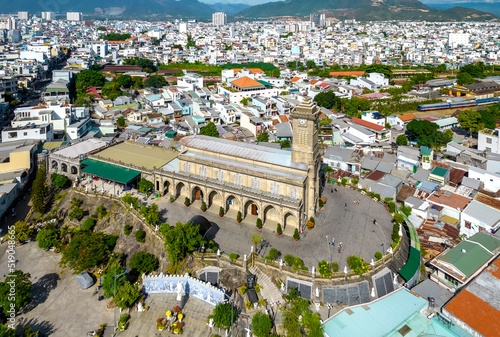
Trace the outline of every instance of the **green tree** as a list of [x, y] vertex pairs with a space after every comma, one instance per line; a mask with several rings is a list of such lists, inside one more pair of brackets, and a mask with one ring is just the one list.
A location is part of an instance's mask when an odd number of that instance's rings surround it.
[[91, 231], [95, 225], [95, 221], [92, 217], [88, 218], [82, 223], [81, 228], [83, 230], [87, 231]]
[[143, 178], [139, 181], [138, 186], [138, 191], [141, 193], [147, 193], [151, 192], [154, 188], [154, 184], [146, 179]]
[[14, 224], [15, 236], [16, 240], [20, 242], [24, 242], [25, 241], [31, 237], [33, 233], [33, 229], [30, 225], [30, 224], [23, 221], [18, 221]]
[[281, 140], [283, 141], [279, 141], [281, 148], [281, 149], [290, 148], [291, 146], [291, 144], [289, 140]]
[[468, 64], [466, 65], [461, 67], [459, 73], [457, 77], [464, 73], [468, 74], [474, 78], [485, 78], [486, 76], [483, 71], [482, 67], [480, 65], [472, 64]]
[[120, 288], [117, 292], [114, 300], [121, 309], [124, 309], [133, 305], [141, 295], [140, 289], [136, 283], [132, 284], [127, 280]]
[[56, 187], [57, 188], [64, 188], [67, 184], [69, 180], [68, 180], [66, 176], [55, 173], [52, 173], [51, 178], [52, 185]]
[[31, 199], [34, 212], [44, 213], [45, 211], [47, 201], [48, 189], [46, 181], [47, 174], [46, 173], [46, 162], [44, 159], [39, 166], [36, 175], [36, 177], [32, 185], [32, 192]]
[[[29, 273], [25, 273], [20, 270], [16, 270], [11, 272], [6, 276], [4, 281], [0, 283], [0, 306], [3, 307], [3, 311], [6, 316], [10, 315], [8, 312], [12, 305], [16, 313], [23, 307], [31, 302], [31, 298], [30, 295], [32, 283], [30, 280], [31, 276]], [[14, 293], [11, 291], [14, 290]]]
[[160, 88], [166, 85], [167, 85], [167, 83], [164, 77], [160, 75], [153, 75], [144, 81], [144, 85], [145, 87], [149, 87]]
[[16, 330], [12, 329], [9, 328], [8, 325], [0, 324], [0, 336], [5, 337], [16, 337]]
[[233, 307], [231, 303], [218, 303], [213, 310], [213, 322], [216, 327], [223, 327], [227, 328], [236, 321], [238, 315], [237, 313], [237, 309]]
[[119, 116], [117, 119], [116, 124], [117, 126], [122, 128], [126, 126], [126, 124], [124, 116]]
[[267, 254], [266, 259], [272, 260], [276, 260], [277, 259], [279, 255], [279, 251], [275, 248], [271, 248], [269, 251], [268, 256]]
[[406, 146], [408, 145], [408, 141], [406, 135], [404, 134], [400, 134], [402, 135], [397, 136], [396, 141], [397, 144], [401, 146]]
[[307, 69], [313, 69], [317, 67], [314, 61], [310, 60], [306, 62], [306, 65]]
[[268, 142], [269, 140], [269, 136], [267, 131], [265, 131], [261, 133], [257, 136], [257, 141], [260, 142]]
[[463, 85], [474, 84], [476, 81], [474, 77], [468, 73], [462, 72], [457, 75], [457, 84], [459, 85]]
[[218, 138], [219, 136], [219, 132], [218, 134], [217, 128], [213, 122], [209, 122], [208, 124], [200, 129], [200, 135], [204, 135]]
[[295, 228], [294, 232], [293, 237], [295, 240], [296, 241], [300, 239], [300, 236], [297, 228]]
[[141, 77], [133, 77], [133, 86], [131, 86], [135, 89], [140, 89], [144, 87], [144, 83]]
[[131, 76], [129, 75], [124, 75], [126, 74], [122, 75], [117, 78], [117, 82], [121, 87], [125, 88], [129, 88], [133, 85], [133, 81]]
[[253, 316], [252, 321], [252, 330], [253, 334], [257, 337], [264, 337], [269, 336], [269, 333], [273, 326], [273, 324], [269, 315], [262, 313], [258, 312]]
[[155, 225], [159, 223], [160, 219], [159, 209], [157, 203], [153, 203], [149, 206], [142, 206], [140, 210], [140, 214], [144, 217], [145, 221], [150, 225]]
[[116, 81], [112, 81], [105, 84], [104, 85], [101, 90], [102, 95], [106, 97], [111, 100], [115, 100], [118, 97], [122, 95], [122, 94], [119, 83]]
[[145, 243], [146, 233], [144, 230], [140, 229], [136, 231], [135, 236], [137, 242], [141, 243]]
[[93, 86], [100, 87], [104, 85], [105, 79], [101, 71], [91, 70], [83, 70], [77, 74], [76, 79], [76, 86], [77, 90], [84, 93], [89, 86]]
[[471, 109], [465, 109], [467, 110], [460, 111], [458, 121], [459, 119], [459, 124], [465, 129], [470, 132], [474, 132], [473, 133], [477, 132], [481, 129], [480, 122], [481, 118], [481, 114], [479, 111]]
[[23, 326], [22, 328], [22, 332], [21, 337], [36, 337], [40, 336], [39, 332], [37, 329], [36, 331], [30, 326]]
[[314, 97], [314, 101], [319, 105], [317, 106], [323, 107], [327, 109], [332, 109], [340, 110], [341, 106], [341, 102], [340, 97], [336, 96], [334, 92], [330, 90], [330, 91], [326, 92], [322, 92], [318, 94]]
[[320, 317], [318, 313], [313, 313], [309, 310], [305, 310], [303, 316], [302, 321], [307, 331], [307, 336], [310, 337], [323, 337], [323, 333], [324, 331], [323, 327], [321, 323]]
[[[108, 298], [114, 296], [114, 280], [116, 276], [125, 272], [124, 268], [118, 264], [115, 258], [114, 261], [110, 261], [110, 264], [108, 264], [108, 268], [103, 278], [102, 284], [103, 286], [104, 296]], [[116, 281], [116, 290], [118, 291], [123, 284], [125, 283], [126, 279], [125, 277], [119, 277]]]
[[198, 247], [202, 246], [204, 243], [198, 227], [189, 222], [183, 224], [179, 222], [174, 226], [165, 230], [165, 243], [171, 264], [174, 264], [178, 261], [184, 258]]
[[101, 263], [105, 262], [116, 244], [117, 236], [113, 235], [107, 235], [101, 232], [95, 232], [81, 231], [74, 234], [70, 242], [62, 251], [62, 257], [59, 264], [61, 268], [72, 268], [75, 274], [76, 274], [96, 266]]
[[44, 249], [48, 249], [58, 244], [60, 235], [60, 230], [56, 228], [43, 228], [37, 233], [36, 240], [38, 243], [39, 248]]
[[158, 259], [152, 254], [142, 251], [134, 253], [130, 261], [130, 268], [136, 269], [140, 274], [153, 272], [158, 266]]

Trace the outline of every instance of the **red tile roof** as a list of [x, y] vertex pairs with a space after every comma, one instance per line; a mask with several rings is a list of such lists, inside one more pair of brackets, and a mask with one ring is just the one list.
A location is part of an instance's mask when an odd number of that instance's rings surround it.
[[406, 121], [410, 121], [417, 118], [416, 117], [414, 114], [408, 114], [406, 115], [399, 116], [400, 120], [404, 122]]
[[242, 77], [237, 79], [231, 82], [231, 84], [240, 88], [253, 88], [258, 87], [256, 88], [264, 87], [262, 84], [246, 76], [244, 76]]
[[447, 195], [441, 192], [436, 192], [427, 198], [428, 201], [442, 205], [444, 205], [455, 209], [460, 208], [462, 211], [467, 205], [471, 199], [467, 197], [454, 193]]
[[295, 76], [297, 77], [292, 78], [291, 81], [292, 82], [296, 82], [302, 78]]
[[351, 120], [352, 122], [369, 128], [377, 131], [381, 131], [385, 128], [384, 127], [361, 119], [356, 117], [353, 117]]

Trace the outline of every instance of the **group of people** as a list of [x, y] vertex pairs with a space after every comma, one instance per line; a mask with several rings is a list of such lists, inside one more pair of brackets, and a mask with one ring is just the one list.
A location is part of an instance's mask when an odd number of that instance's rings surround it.
[[[338, 253], [341, 253], [343, 245], [342, 241], [341, 243], [340, 241], [338, 248]], [[332, 236], [332, 243], [331, 241], [332, 246], [335, 246], [335, 240]]]

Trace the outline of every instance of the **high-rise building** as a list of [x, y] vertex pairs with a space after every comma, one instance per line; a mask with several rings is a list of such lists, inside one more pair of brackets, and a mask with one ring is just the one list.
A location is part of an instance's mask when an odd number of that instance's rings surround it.
[[315, 14], [310, 14], [310, 22], [316, 27], [325, 27], [326, 25], [326, 16], [325, 14], [321, 14], [313, 13]]
[[179, 32], [182, 33], [187, 33], [188, 24], [185, 22], [180, 22], [179, 25]]
[[217, 26], [222, 26], [227, 24], [227, 15], [223, 12], [216, 12], [212, 14], [212, 23]]
[[41, 18], [44, 20], [54, 20], [56, 19], [56, 15], [55, 12], [42, 12]]
[[27, 11], [19, 11], [18, 14], [18, 19], [21, 20], [28, 20], [29, 18], [29, 12]]
[[83, 17], [82, 13], [80, 12], [67, 12], [67, 20], [70, 21], [82, 21]]
[[14, 17], [2, 17], [4, 18], [0, 18], [0, 30], [13, 30], [17, 29], [17, 25], [16, 18]]

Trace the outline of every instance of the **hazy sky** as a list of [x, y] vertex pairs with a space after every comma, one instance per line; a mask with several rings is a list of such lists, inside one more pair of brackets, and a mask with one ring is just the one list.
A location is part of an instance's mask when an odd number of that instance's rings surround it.
[[[270, 2], [274, 1], [272, 0], [271, 1], [267, 0], [200, 0], [201, 2], [206, 3], [224, 3], [228, 4], [237, 3], [242, 3], [250, 5], [255, 5]], [[273, 0], [275, 1], [281, 1], [279, 0]]]

